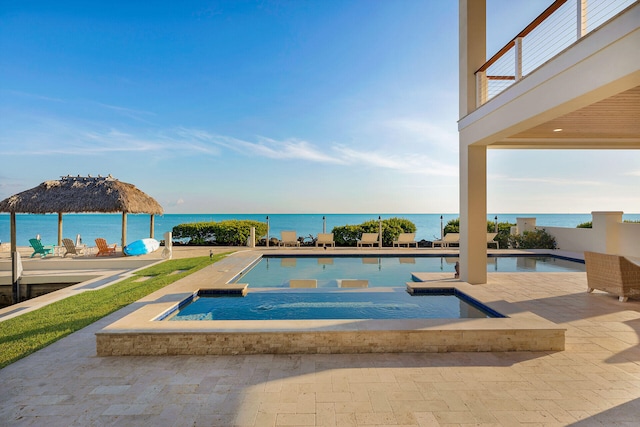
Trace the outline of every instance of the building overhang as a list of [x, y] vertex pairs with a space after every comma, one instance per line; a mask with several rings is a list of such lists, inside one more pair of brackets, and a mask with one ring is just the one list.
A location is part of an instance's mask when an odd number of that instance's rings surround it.
[[489, 148], [518, 149], [640, 149], [640, 4], [637, 4], [563, 51], [538, 69], [460, 120], [459, 125], [461, 147], [471, 145], [485, 145]]

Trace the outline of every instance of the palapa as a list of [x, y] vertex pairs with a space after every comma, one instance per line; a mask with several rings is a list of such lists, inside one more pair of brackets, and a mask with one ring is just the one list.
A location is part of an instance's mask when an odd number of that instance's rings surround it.
[[0, 202], [0, 212], [10, 212], [12, 216], [12, 251], [15, 251], [15, 233], [14, 226], [16, 213], [32, 213], [36, 214], [57, 213], [59, 218], [58, 231], [58, 245], [61, 245], [62, 235], [62, 213], [99, 212], [104, 213], [123, 212], [122, 246], [126, 246], [126, 214], [131, 213], [135, 214], [144, 213], [151, 215], [150, 237], [153, 237], [153, 215], [164, 213], [161, 205], [154, 199], [131, 184], [119, 181], [110, 175], [106, 177], [89, 177], [77, 176], [64, 176], [57, 180], [46, 181], [33, 188], [11, 196]]
[[48, 213], [68, 213], [91, 212], [113, 213], [114, 212], [133, 213], [162, 214], [163, 210], [158, 202], [131, 184], [119, 181], [110, 175], [106, 177], [80, 177], [65, 176], [58, 180], [46, 181], [35, 187], [12, 196], [0, 202], [0, 212], [27, 213], [43, 214]]

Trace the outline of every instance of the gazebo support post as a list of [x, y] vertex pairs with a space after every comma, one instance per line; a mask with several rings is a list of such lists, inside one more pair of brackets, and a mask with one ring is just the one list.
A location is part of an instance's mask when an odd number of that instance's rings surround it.
[[123, 249], [126, 245], [127, 225], [127, 213], [123, 211], [122, 218], [122, 228], [121, 245]]
[[18, 261], [16, 230], [16, 213], [11, 211], [10, 216], [10, 233], [12, 269], [12, 299], [14, 304], [19, 303], [19, 296], [20, 290], [18, 272]]
[[62, 216], [62, 212], [58, 212], [58, 238], [57, 245], [60, 246], [62, 245], [63, 225]]
[[151, 214], [150, 217], [150, 238], [154, 239], [154, 225], [155, 219], [154, 214]]
[[11, 211], [10, 216], [10, 232], [11, 252], [13, 253], [17, 251], [17, 245], [16, 240], [17, 242], [16, 233], [16, 213]]

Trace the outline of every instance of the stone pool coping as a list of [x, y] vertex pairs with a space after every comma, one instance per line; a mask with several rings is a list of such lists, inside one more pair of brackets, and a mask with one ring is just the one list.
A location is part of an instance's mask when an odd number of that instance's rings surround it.
[[[233, 254], [136, 302], [138, 309], [96, 333], [97, 356], [132, 355], [202, 355], [225, 354], [372, 353], [480, 351], [557, 351], [564, 350], [566, 330], [545, 319], [499, 299], [486, 286], [470, 284], [452, 279], [449, 273], [413, 273], [421, 282], [411, 282], [406, 285], [412, 288], [455, 288], [508, 317], [479, 319], [403, 319], [381, 320], [283, 320], [261, 321], [153, 321], [159, 316], [201, 289], [228, 288], [227, 282], [245, 267], [262, 257], [263, 251], [241, 251]], [[232, 285], [241, 289], [243, 284]], [[383, 290], [372, 288], [366, 291]]]

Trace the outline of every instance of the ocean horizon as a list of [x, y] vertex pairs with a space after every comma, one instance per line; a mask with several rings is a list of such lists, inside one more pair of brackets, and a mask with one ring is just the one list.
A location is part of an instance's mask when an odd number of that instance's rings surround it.
[[[363, 214], [172, 214], [156, 215], [154, 221], [154, 237], [161, 241], [165, 232], [172, 231], [174, 226], [185, 223], [233, 220], [252, 220], [266, 222], [269, 216], [269, 236], [279, 238], [282, 230], [295, 230], [299, 237], [315, 236], [323, 231], [323, 225], [328, 233], [336, 226], [361, 224], [365, 221], [397, 217], [407, 219], [417, 226], [416, 241], [440, 239], [442, 215], [442, 225], [446, 225], [449, 220], [459, 218], [459, 214], [389, 214], [365, 213]], [[93, 246], [95, 238], [102, 237], [110, 243], [121, 243], [122, 214], [80, 213], [63, 214], [63, 237], [75, 240], [78, 233], [85, 244]], [[40, 234], [43, 244], [53, 244], [57, 243], [58, 227], [58, 214], [16, 214], [16, 234], [18, 246], [28, 246], [31, 239]], [[575, 228], [578, 224], [591, 221], [592, 217], [590, 213], [578, 214], [548, 214], [525, 213], [511, 214], [492, 213], [487, 215], [487, 220], [502, 222], [516, 223], [516, 218], [536, 218], [536, 225]], [[127, 219], [127, 243], [150, 236], [150, 214], [128, 214]], [[10, 242], [10, 215], [3, 212], [0, 216], [0, 242]], [[640, 214], [623, 214], [623, 220], [640, 221]]]

